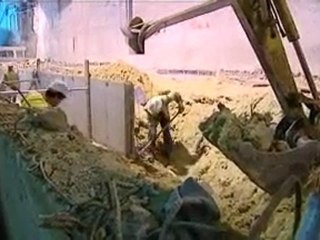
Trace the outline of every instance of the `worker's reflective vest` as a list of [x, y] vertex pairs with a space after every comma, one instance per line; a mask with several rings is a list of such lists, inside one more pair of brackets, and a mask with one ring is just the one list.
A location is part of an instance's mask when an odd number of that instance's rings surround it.
[[[36, 91], [30, 91], [25, 97], [28, 102], [31, 106], [31, 107], [38, 108], [45, 108], [49, 106], [45, 99], [44, 98], [42, 94]], [[29, 106], [26, 102], [26, 101], [22, 99], [21, 102], [21, 107], [29, 107]]]

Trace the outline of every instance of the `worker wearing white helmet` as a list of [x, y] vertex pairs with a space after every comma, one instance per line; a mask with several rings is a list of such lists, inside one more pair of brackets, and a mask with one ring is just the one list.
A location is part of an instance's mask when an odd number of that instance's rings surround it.
[[45, 99], [48, 104], [53, 107], [54, 107], [58, 106], [61, 102], [63, 100], [67, 97], [69, 90], [67, 84], [63, 81], [58, 79], [51, 83], [45, 93]]
[[44, 95], [36, 91], [32, 91], [28, 93], [25, 97], [28, 102], [27, 103], [23, 100], [22, 99], [21, 106], [24, 107], [28, 107], [30, 103], [31, 107], [37, 108], [56, 107], [67, 97], [69, 90], [67, 84], [63, 81], [59, 79], [57, 79], [51, 83], [48, 87]]
[[178, 105], [178, 112], [181, 113], [184, 111], [183, 101], [181, 96], [179, 93], [175, 92], [166, 91], [166, 92], [160, 94], [149, 99], [149, 100], [142, 104], [148, 116], [149, 130], [149, 141], [151, 141], [151, 147], [155, 149], [156, 137], [156, 130], [159, 123], [163, 129], [164, 150], [164, 154], [169, 158], [173, 147], [173, 141], [170, 132], [170, 127], [167, 126], [170, 124], [170, 115], [168, 107], [171, 102], [175, 101]]

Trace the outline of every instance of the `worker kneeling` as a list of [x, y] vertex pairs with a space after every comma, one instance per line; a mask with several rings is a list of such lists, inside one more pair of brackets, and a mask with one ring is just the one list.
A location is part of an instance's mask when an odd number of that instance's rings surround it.
[[22, 101], [21, 106], [23, 107], [41, 110], [42, 111], [36, 111], [36, 115], [34, 117], [35, 122], [40, 123], [41, 127], [45, 128], [49, 130], [64, 130], [68, 128], [67, 115], [58, 107], [62, 101], [66, 98], [69, 90], [65, 82], [61, 80], [56, 80], [51, 83], [44, 94], [44, 95], [36, 91], [32, 91], [28, 93]]
[[147, 114], [148, 122], [149, 133], [148, 138], [150, 143], [150, 147], [154, 150], [156, 146], [157, 132], [157, 127], [160, 122], [163, 133], [164, 148], [164, 152], [165, 156], [169, 158], [171, 153], [173, 149], [173, 141], [170, 132], [170, 124], [173, 119], [170, 119], [170, 115], [168, 107], [171, 102], [175, 101], [178, 105], [178, 112], [174, 118], [179, 114], [183, 112], [184, 108], [182, 98], [180, 94], [176, 92], [169, 92], [169, 93], [157, 95], [148, 100], [145, 104], [143, 104], [145, 110]]

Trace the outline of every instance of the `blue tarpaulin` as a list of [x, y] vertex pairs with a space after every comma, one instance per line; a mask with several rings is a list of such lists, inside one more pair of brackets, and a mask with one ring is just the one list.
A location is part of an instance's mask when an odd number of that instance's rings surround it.
[[3, 28], [0, 28], [0, 46], [3, 46], [8, 45], [10, 39], [11, 33], [11, 31]]
[[303, 218], [298, 231], [295, 237], [295, 240], [320, 240], [320, 193], [311, 193], [309, 197], [307, 203], [303, 216]]

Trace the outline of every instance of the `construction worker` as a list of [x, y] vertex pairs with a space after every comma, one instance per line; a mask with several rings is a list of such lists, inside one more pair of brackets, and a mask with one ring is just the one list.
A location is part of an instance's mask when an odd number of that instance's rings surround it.
[[168, 107], [171, 102], [175, 101], [178, 105], [178, 113], [182, 113], [184, 111], [184, 107], [182, 98], [180, 94], [176, 92], [168, 92], [166, 93], [160, 94], [149, 99], [146, 103], [142, 104], [147, 114], [148, 122], [149, 133], [148, 138], [151, 143], [150, 147], [155, 150], [156, 142], [157, 127], [159, 122], [163, 130], [164, 152], [165, 156], [169, 158], [173, 148], [173, 141], [170, 132], [170, 115]]
[[67, 84], [63, 81], [59, 79], [57, 79], [51, 83], [44, 94], [44, 95], [36, 91], [32, 91], [28, 93], [24, 98], [28, 101], [22, 100], [21, 102], [21, 106], [24, 107], [30, 107], [29, 105], [30, 103], [31, 107], [37, 108], [56, 107], [66, 98], [69, 90]]
[[44, 128], [48, 130], [59, 131], [66, 131], [68, 128], [68, 121], [67, 116], [63, 110], [59, 106], [63, 99], [67, 97], [68, 92], [68, 88], [65, 82], [58, 79], [51, 83], [44, 94], [44, 95], [36, 91], [29, 92], [25, 97], [26, 100], [22, 100], [21, 105], [23, 107], [32, 108], [31, 115], [32, 122], [38, 126]]
[[32, 79], [30, 85], [29, 90], [34, 89], [38, 89], [40, 86], [39, 69], [40, 71], [40, 59], [37, 59], [36, 63], [36, 67], [33, 71], [32, 74]]
[[[14, 70], [12, 65], [9, 65], [7, 71], [4, 75], [2, 83], [5, 90], [16, 90], [20, 89], [19, 75]], [[12, 94], [10, 98], [11, 102], [15, 103], [16, 101], [17, 94]]]

